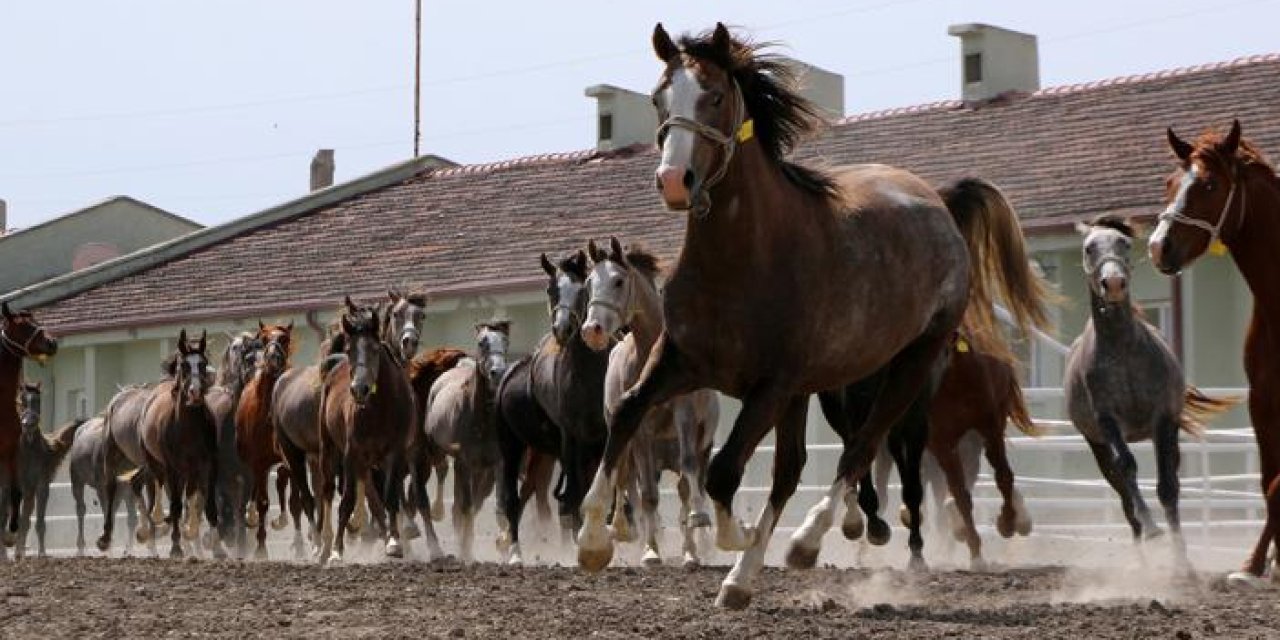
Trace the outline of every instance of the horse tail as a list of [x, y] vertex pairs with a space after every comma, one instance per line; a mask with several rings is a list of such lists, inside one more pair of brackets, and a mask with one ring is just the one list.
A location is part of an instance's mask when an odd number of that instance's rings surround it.
[[87, 421], [78, 419], [73, 422], [61, 428], [52, 435], [49, 441], [55, 457], [59, 459], [64, 456], [69, 450], [79, 429]]
[[1002, 192], [988, 181], [976, 178], [964, 178], [939, 190], [965, 241], [969, 252], [971, 281], [970, 302], [966, 314], [966, 325], [980, 340], [1004, 344], [994, 309], [997, 298], [1007, 306], [1018, 329], [1027, 335], [1032, 327], [1050, 331], [1048, 305], [1057, 302], [1059, 298], [1045, 281], [1033, 270], [1016, 212]]
[[1180, 427], [1188, 434], [1197, 438], [1203, 438], [1204, 433], [1207, 423], [1233, 407], [1240, 402], [1240, 398], [1235, 396], [1219, 398], [1213, 398], [1206, 395], [1194, 386], [1188, 385], [1185, 391], [1183, 408], [1180, 417]]
[[1044, 435], [1044, 431], [1031, 417], [1022, 389], [1015, 376], [1010, 375], [1007, 377], [1008, 383], [1006, 387], [1006, 415], [1019, 431], [1028, 436], [1037, 437]]

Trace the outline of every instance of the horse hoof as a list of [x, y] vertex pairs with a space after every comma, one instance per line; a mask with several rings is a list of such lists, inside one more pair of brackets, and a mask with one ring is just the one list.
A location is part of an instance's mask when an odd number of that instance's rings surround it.
[[402, 533], [405, 538], [409, 540], [415, 539], [421, 537], [421, 531], [414, 521], [407, 518], [402, 529]]
[[663, 561], [660, 554], [656, 551], [651, 549], [646, 551], [642, 559], [642, 563], [647, 567], [659, 567], [663, 565]]
[[282, 513], [279, 517], [271, 521], [270, 525], [273, 530], [280, 530], [286, 527], [289, 523], [289, 519], [288, 515]]
[[699, 558], [690, 554], [686, 554], [682, 564], [683, 569], [687, 571], [694, 571], [701, 568], [701, 562]]
[[716, 601], [716, 606], [720, 608], [732, 610], [741, 610], [746, 608], [750, 604], [752, 597], [752, 592], [748, 589], [737, 585], [727, 584], [723, 584], [719, 592]]
[[[1014, 517], [1007, 517], [1003, 514], [996, 519], [996, 527], [998, 534], [1002, 537], [1007, 539], [1012, 537], [1017, 530]], [[1028, 533], [1030, 529], [1028, 522]]]
[[593, 573], [601, 571], [611, 562], [614, 546], [611, 541], [605, 540], [603, 543], [593, 548], [587, 545], [580, 546], [578, 552], [578, 562], [580, 567], [589, 573]]
[[864, 535], [866, 528], [865, 522], [861, 519], [853, 520], [846, 520], [842, 522], [841, 530], [843, 535], [847, 540], [854, 541], [859, 539]]
[[225, 550], [221, 545], [215, 545], [212, 550], [212, 557], [217, 560], [223, 560], [227, 559], [228, 555]]
[[790, 545], [785, 559], [788, 567], [792, 569], [801, 570], [806, 570], [814, 567], [820, 552], [820, 548], [808, 548], [793, 541]]
[[147, 530], [140, 528], [135, 531], [135, 537], [136, 541], [140, 544], [146, 544], [150, 542], [152, 538], [151, 534]]
[[910, 510], [904, 505], [899, 507], [899, 516], [901, 524], [905, 527], [910, 528], [912, 525], [912, 520]]
[[867, 538], [869, 543], [875, 546], [882, 546], [888, 543], [891, 538], [891, 529], [887, 522], [879, 518], [873, 518], [868, 525]]
[[392, 539], [387, 544], [385, 550], [386, 556], [394, 558], [402, 558], [404, 554], [403, 549], [399, 541]]
[[910, 559], [907, 567], [908, 571], [921, 573], [929, 571], [927, 564], [921, 556], [913, 555]]
[[265, 545], [259, 545], [255, 550], [253, 556], [254, 560], [258, 560], [260, 561], [268, 559], [268, 553]]
[[522, 556], [519, 551], [514, 551], [509, 557], [507, 561], [507, 565], [515, 567], [523, 566], [523, 560]]
[[690, 528], [709, 528], [712, 523], [710, 515], [708, 513], [700, 511], [697, 511], [688, 513], [686, 526]]
[[99, 551], [104, 553], [108, 551], [110, 546], [110, 538], [105, 537], [101, 537], [96, 540], [96, 546]]
[[973, 557], [970, 561], [970, 571], [975, 572], [985, 572], [989, 570], [989, 564], [981, 557]]
[[184, 557], [184, 553], [180, 546], [172, 546], [168, 556], [172, 559], [181, 559]]
[[1026, 518], [1018, 518], [1015, 523], [1015, 532], [1021, 536], [1028, 536], [1032, 532], [1033, 524], [1031, 519], [1028, 517]]
[[1232, 585], [1246, 587], [1256, 589], [1266, 589], [1272, 586], [1264, 577], [1256, 575], [1247, 571], [1238, 571], [1229, 574], [1227, 577], [1227, 582]]
[[1143, 527], [1142, 538], [1145, 540], [1152, 540], [1160, 537], [1164, 535], [1164, 531], [1160, 527], [1152, 525], [1148, 527]]

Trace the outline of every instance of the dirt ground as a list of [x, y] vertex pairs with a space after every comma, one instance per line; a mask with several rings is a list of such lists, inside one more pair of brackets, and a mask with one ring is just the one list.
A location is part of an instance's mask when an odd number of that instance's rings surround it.
[[17, 638], [92, 637], [328, 637], [639, 638], [855, 637], [914, 638], [1270, 638], [1280, 637], [1280, 599], [1275, 591], [1243, 591], [1207, 574], [1197, 583], [1176, 584], [1161, 574], [1115, 577], [1101, 569], [1021, 568], [986, 572], [940, 571], [912, 574], [891, 570], [821, 569], [803, 573], [766, 568], [752, 606], [744, 612], [717, 611], [712, 602], [726, 569], [717, 566], [691, 572], [678, 568], [612, 568], [594, 577], [570, 567], [509, 568], [492, 563], [464, 567], [453, 561], [431, 565], [416, 562], [363, 564], [324, 568], [295, 563], [191, 560], [59, 558], [0, 564], [0, 636]]

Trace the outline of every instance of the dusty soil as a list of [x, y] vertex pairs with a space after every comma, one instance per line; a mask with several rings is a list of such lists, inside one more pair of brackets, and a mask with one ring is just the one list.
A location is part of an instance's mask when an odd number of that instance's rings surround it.
[[456, 564], [387, 563], [321, 568], [301, 564], [127, 559], [52, 559], [0, 564], [0, 637], [57, 637], [473, 637], [496, 638], [640, 637], [735, 638], [760, 637], [846, 638], [870, 635], [888, 638], [1223, 638], [1280, 637], [1280, 599], [1275, 591], [1242, 591], [1206, 574], [1198, 583], [1174, 584], [1160, 575], [1115, 577], [1094, 569], [1024, 568], [986, 572], [940, 571], [912, 574], [889, 570], [820, 569], [806, 573], [766, 569], [752, 606], [744, 612], [717, 611], [711, 604], [726, 569], [719, 567], [690, 572], [677, 568], [612, 568], [595, 577], [564, 567], [509, 568], [489, 563], [465, 567]]

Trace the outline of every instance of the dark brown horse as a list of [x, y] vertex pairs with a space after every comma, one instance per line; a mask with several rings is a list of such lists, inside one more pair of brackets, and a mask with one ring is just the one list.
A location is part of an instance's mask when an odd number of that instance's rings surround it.
[[519, 526], [523, 506], [517, 486], [529, 449], [558, 458], [564, 478], [559, 507], [562, 530], [577, 529], [586, 480], [598, 466], [607, 433], [603, 413], [604, 382], [607, 366], [607, 351], [596, 352], [577, 337], [587, 310], [588, 292], [585, 284], [590, 271], [586, 254], [580, 250], [554, 263], [543, 253], [540, 263], [548, 279], [547, 290], [551, 332], [543, 337], [532, 355], [513, 364], [499, 385], [497, 399], [498, 435], [503, 461], [498, 496], [506, 522], [506, 534], [499, 542], [510, 549], [509, 562], [520, 563]]
[[[277, 449], [274, 427], [271, 420], [271, 397], [275, 383], [288, 367], [292, 351], [292, 324], [267, 326], [260, 322], [256, 340], [262, 347], [255, 373], [242, 392], [236, 413], [236, 441], [238, 454], [246, 472], [250, 491], [249, 500], [258, 513], [255, 558], [266, 559], [267, 512], [269, 508], [268, 476], [271, 469], [282, 461]], [[283, 502], [280, 506], [282, 513], [287, 508]]]
[[[0, 398], [16, 400], [21, 379], [23, 359], [29, 356], [40, 361], [57, 353], [58, 342], [39, 325], [28, 311], [12, 312], [6, 301], [0, 307], [3, 323], [0, 327]], [[14, 545], [19, 525], [19, 512], [23, 500], [17, 474], [19, 441], [22, 431], [20, 417], [15, 405], [0, 402], [0, 491], [0, 554], [0, 560], [6, 556], [5, 547]]]
[[[179, 335], [176, 352], [165, 363], [167, 378], [153, 387], [138, 424], [138, 435], [142, 445], [146, 470], [165, 488], [169, 502], [168, 520], [171, 538], [170, 557], [182, 557], [182, 512], [187, 494], [203, 493], [205, 516], [211, 528], [218, 526], [217, 490], [218, 474], [217, 424], [205, 401], [205, 394], [213, 383], [206, 350], [207, 343], [205, 334], [197, 341], [189, 341], [184, 329]], [[216, 536], [212, 545], [215, 558], [225, 555]], [[148, 527], [154, 527], [152, 521], [147, 519]]]
[[1166, 182], [1166, 208], [1147, 244], [1153, 265], [1170, 276], [1191, 265], [1204, 252], [1220, 242], [1229, 251], [1254, 297], [1254, 308], [1245, 342], [1244, 366], [1250, 385], [1248, 400], [1249, 412], [1259, 449], [1262, 489], [1266, 498], [1267, 518], [1256, 546], [1240, 572], [1232, 575], [1232, 579], [1255, 585], [1265, 573], [1268, 548], [1274, 543], [1280, 551], [1280, 363], [1275, 357], [1280, 351], [1280, 278], [1276, 248], [1280, 246], [1280, 176], [1254, 145], [1241, 137], [1241, 127], [1237, 120], [1226, 135], [1207, 133], [1191, 144], [1181, 139], [1170, 128], [1166, 134], [1178, 165]]
[[78, 430], [85, 421], [78, 420], [62, 427], [52, 434], [46, 435], [40, 430], [41, 402], [42, 398], [41, 384], [23, 384], [19, 397], [19, 408], [23, 428], [20, 446], [19, 475], [23, 497], [21, 511], [21, 521], [14, 555], [19, 558], [24, 556], [26, 540], [31, 524], [31, 518], [34, 510], [37, 541], [37, 555], [42, 558], [47, 556], [45, 541], [46, 525], [45, 515], [49, 499], [50, 485], [59, 466], [67, 454]]
[[[810, 394], [840, 389], [875, 374], [879, 386], [867, 419], [848, 440], [833, 488], [835, 500], [866, 471], [882, 438], [913, 405], [928, 401], [945, 350], [973, 298], [990, 299], [987, 282], [1018, 283], [1031, 271], [1001, 244], [1017, 226], [1016, 217], [995, 188], [985, 188], [961, 210], [953, 211], [933, 187], [906, 171], [878, 165], [816, 171], [784, 159], [815, 120], [815, 109], [793, 90], [790, 66], [735, 38], [720, 24], [713, 33], [674, 42], [659, 24], [652, 45], [665, 67], [653, 96], [659, 110], [661, 159], [655, 179], [667, 208], [689, 212], [682, 252], [663, 293], [666, 325], [637, 384], [608, 412], [610, 429], [604, 460], [582, 508], [585, 522], [579, 536], [579, 563], [590, 571], [607, 565], [614, 549], [603, 519], [614, 492], [614, 473], [647, 410], [680, 394], [708, 386], [744, 401], [731, 433], [711, 462], [705, 487], [715, 506], [718, 546], [743, 552], [723, 584], [717, 602], [733, 609], [747, 605], [777, 518], [797, 486], [805, 460], [805, 422]], [[759, 441], [777, 425], [772, 492], [754, 527], [745, 527], [733, 516], [732, 505], [745, 466]], [[1013, 306], [1031, 304], [1013, 286], [1004, 298]]]
[[[321, 505], [317, 516], [321, 525], [322, 548], [319, 562], [341, 561], [345, 547], [344, 532], [356, 507], [358, 482], [368, 485], [369, 504], [375, 520], [386, 525], [386, 555], [393, 557], [403, 556], [398, 517], [407, 460], [417, 422], [412, 389], [394, 354], [382, 341], [380, 336], [384, 320], [379, 307], [358, 307], [347, 297], [340, 323], [341, 332], [333, 350], [346, 356], [324, 375], [320, 407], [319, 481], [321, 485]], [[340, 466], [344, 488], [337, 518], [336, 536], [331, 511]], [[380, 469], [381, 487], [373, 483], [373, 472]]]

